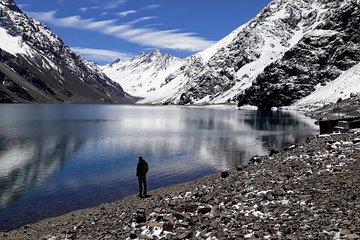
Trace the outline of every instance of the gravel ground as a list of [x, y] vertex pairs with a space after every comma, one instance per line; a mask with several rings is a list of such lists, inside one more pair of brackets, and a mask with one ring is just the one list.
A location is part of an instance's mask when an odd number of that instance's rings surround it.
[[313, 239], [360, 239], [360, 130], [351, 132], [316, 136], [308, 138], [302, 145], [289, 147], [281, 151], [272, 151], [271, 156], [255, 156], [247, 166], [241, 166], [227, 172], [214, 174], [195, 181], [155, 190], [149, 193], [150, 197], [140, 199], [134, 195], [119, 201], [89, 209], [80, 210], [58, 217], [49, 219], [6, 233], [0, 233], [0, 239], [161, 239]]

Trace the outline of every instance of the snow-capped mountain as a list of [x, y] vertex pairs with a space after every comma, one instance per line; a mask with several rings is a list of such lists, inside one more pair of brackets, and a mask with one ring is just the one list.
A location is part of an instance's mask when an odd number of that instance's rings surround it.
[[0, 102], [41, 102], [92, 103], [109, 102], [114, 103], [129, 103], [135, 100], [125, 93], [119, 84], [111, 80], [94, 64], [88, 62], [84, 59], [76, 54], [57, 36], [48, 28], [39, 22], [29, 17], [20, 10], [13, 0], [0, 0]]
[[[324, 9], [319, 22], [313, 30], [309, 31], [291, 48], [280, 58], [266, 67], [264, 71], [256, 78], [251, 87], [239, 96], [239, 105], [248, 104], [259, 106], [261, 108], [266, 108], [293, 105], [297, 100], [301, 100], [296, 106], [304, 105], [305, 101], [309, 105], [321, 102], [326, 103], [335, 101], [346, 94], [350, 97], [350, 93], [357, 93], [358, 89], [357, 85], [360, 79], [355, 66], [360, 62], [360, 0], [344, 0], [342, 1], [315, 1]], [[330, 93], [330, 91], [334, 94], [326, 100], [318, 93]], [[308, 96], [315, 91], [314, 95]], [[352, 83], [345, 86], [346, 83]]]
[[323, 13], [326, 11], [326, 6], [320, 1], [294, 0], [292, 1], [275, 0], [257, 15], [254, 19], [237, 29], [213, 46], [199, 53], [187, 58], [185, 63], [168, 77], [167, 83], [140, 102], [145, 103], [169, 103], [173, 104], [214, 103], [235, 102], [240, 92], [250, 87], [252, 83], [259, 74], [263, 72], [266, 66], [279, 59], [290, 49], [297, 44], [306, 33], [312, 31], [321, 21]]
[[162, 82], [157, 84], [158, 88], [143, 96], [139, 103], [162, 104], [197, 104], [237, 102], [241, 105], [248, 104], [266, 108], [277, 106], [288, 106], [303, 98], [327, 82], [334, 80], [357, 63], [359, 63], [359, 17], [359, 0], [274, 0], [252, 20], [237, 29], [210, 48], [181, 61], [182, 65], [175, 64], [177, 69], [166, 77], [162, 76], [151, 80]]
[[123, 87], [125, 91], [134, 96], [141, 97], [147, 97], [166, 83], [166, 79], [170, 74], [178, 69], [183, 64], [183, 60], [175, 57], [167, 53], [163, 54], [158, 49], [148, 53], [144, 52], [129, 60], [125, 60], [119, 59], [112, 63], [103, 67], [103, 72], [113, 80], [117, 82]]

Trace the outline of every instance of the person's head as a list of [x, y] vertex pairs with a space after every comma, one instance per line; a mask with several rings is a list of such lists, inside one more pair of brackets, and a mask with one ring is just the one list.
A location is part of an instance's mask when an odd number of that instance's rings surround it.
[[143, 160], [143, 156], [140, 155], [138, 158], [139, 161], [142, 161]]

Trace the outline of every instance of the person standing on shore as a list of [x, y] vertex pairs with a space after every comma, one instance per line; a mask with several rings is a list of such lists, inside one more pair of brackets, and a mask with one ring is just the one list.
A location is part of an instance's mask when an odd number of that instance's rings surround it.
[[138, 177], [139, 191], [139, 195], [138, 195], [140, 198], [149, 196], [147, 194], [147, 184], [146, 175], [149, 169], [148, 164], [144, 158], [142, 157], [144, 156], [139, 156], [138, 158], [138, 162], [136, 172], [136, 176]]

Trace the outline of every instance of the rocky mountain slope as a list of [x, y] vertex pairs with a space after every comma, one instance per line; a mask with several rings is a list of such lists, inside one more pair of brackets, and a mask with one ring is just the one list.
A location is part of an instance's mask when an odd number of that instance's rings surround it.
[[135, 100], [125, 93], [119, 84], [111, 80], [95, 65], [86, 61], [81, 57], [77, 55], [57, 36], [48, 28], [39, 22], [25, 15], [17, 6], [13, 0], [0, 0], [0, 102], [27, 102], [50, 103], [99, 103], [103, 102], [114, 103], [129, 103]]
[[103, 67], [103, 72], [113, 80], [121, 84], [125, 91], [134, 96], [145, 97], [149, 96], [153, 92], [158, 89], [166, 83], [166, 77], [178, 69], [184, 61], [167, 53], [163, 54], [158, 50], [154, 50], [151, 52], [143, 52], [129, 60], [119, 59], [112, 63]]
[[[314, 91], [316, 86], [320, 87], [324, 86], [340, 77], [341, 82], [349, 77], [349, 72], [345, 77], [340, 75], [347, 71], [360, 62], [360, 31], [359, 27], [360, 21], [360, 1], [352, 1], [324, 1], [323, 5], [328, 9], [323, 15], [322, 20], [313, 30], [304, 35], [300, 41], [292, 48], [290, 49], [279, 59], [265, 68], [264, 72], [257, 77], [251, 87], [239, 96], [239, 105], [248, 104], [255, 105], [264, 108], [283, 106], [288, 106], [292, 104], [297, 100], [304, 98]], [[346, 91], [351, 91], [353, 85], [348, 85]]]
[[[359, 38], [359, 17], [359, 0], [344, 0], [340, 1], [322, 0], [294, 0], [290, 1], [280, 0], [274, 0], [252, 20], [234, 31], [209, 49], [184, 59], [181, 66], [176, 65], [177, 70], [167, 76], [163, 76], [150, 80], [161, 82], [160, 86], [149, 93], [139, 103], [162, 104], [195, 104], [232, 103], [239, 102], [239, 106], [250, 104], [262, 108], [266, 108], [292, 105], [314, 91], [320, 89], [360, 62], [358, 50]], [[313, 98], [304, 105], [313, 104], [317, 99]], [[332, 95], [337, 99], [341, 94], [342, 90], [337, 90], [337, 95]]]

